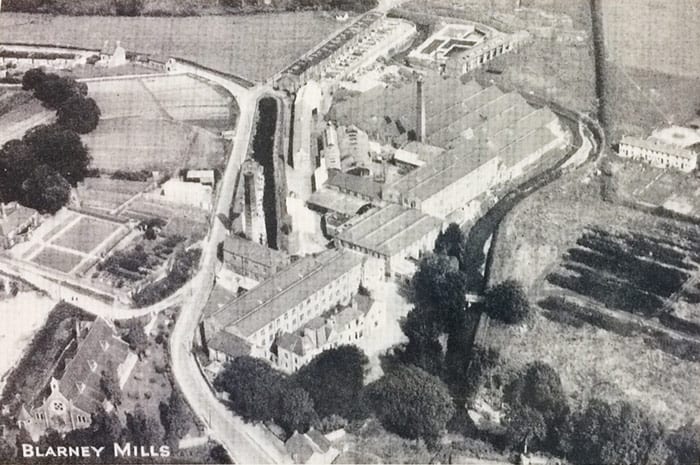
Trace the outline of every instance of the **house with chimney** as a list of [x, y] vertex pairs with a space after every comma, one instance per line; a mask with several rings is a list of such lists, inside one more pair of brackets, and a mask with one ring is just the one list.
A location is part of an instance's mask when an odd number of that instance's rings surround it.
[[26, 429], [34, 438], [50, 428], [60, 432], [65, 432], [90, 426], [92, 414], [96, 413], [101, 407], [108, 411], [114, 407], [106, 397], [100, 386], [101, 378], [110, 370], [114, 370], [120, 388], [124, 387], [137, 360], [137, 355], [130, 351], [128, 344], [120, 338], [114, 326], [99, 316], [87, 329], [76, 324], [76, 340], [77, 348], [73, 357], [66, 361], [62, 373], [55, 372], [49, 381], [48, 394], [33, 404], [25, 404], [21, 406], [17, 419], [19, 427]]
[[110, 68], [124, 65], [127, 63], [126, 52], [118, 39], [113, 46], [107, 39], [100, 50], [99, 59], [96, 63], [97, 66], [107, 67]]
[[41, 217], [37, 211], [23, 206], [15, 202], [4, 203], [0, 202], [0, 248], [9, 249], [18, 243], [28, 239], [31, 235], [31, 233], [40, 223]]

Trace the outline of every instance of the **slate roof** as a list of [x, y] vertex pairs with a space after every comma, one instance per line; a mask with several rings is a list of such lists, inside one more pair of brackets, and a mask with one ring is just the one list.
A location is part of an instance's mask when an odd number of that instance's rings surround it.
[[98, 317], [92, 324], [85, 338], [79, 342], [78, 349], [75, 355], [68, 363], [59, 383], [59, 391], [77, 407], [87, 413], [94, 413], [103, 401], [105, 397], [100, 388], [99, 383], [103, 372], [111, 368], [115, 370], [124, 362], [129, 354], [128, 344], [119, 338], [114, 328], [105, 320]]
[[304, 257], [231, 302], [212, 314], [211, 318], [214, 324], [221, 328], [234, 327], [237, 332], [244, 337], [248, 337], [283, 314], [292, 307], [300, 303], [319, 290], [362, 263], [362, 255], [351, 251], [328, 250], [316, 256]]
[[288, 257], [285, 253], [262, 245], [256, 242], [244, 239], [236, 235], [230, 235], [225, 238], [223, 245], [224, 253], [229, 253], [246, 258], [251, 261], [262, 264], [269, 267], [275, 264], [288, 262]]
[[207, 341], [207, 345], [211, 349], [224, 353], [233, 358], [245, 355], [250, 355], [251, 351], [251, 345], [241, 337], [226, 331], [219, 331]]
[[340, 190], [355, 193], [371, 199], [380, 199], [382, 191], [382, 184], [375, 181], [370, 177], [353, 175], [341, 172], [334, 172], [328, 175], [329, 177], [325, 185], [334, 187]]
[[653, 140], [645, 139], [629, 136], [624, 136], [619, 143], [650, 150], [664, 152], [678, 157], [687, 159], [694, 162], [697, 158], [697, 154], [690, 150]]
[[340, 240], [371, 250], [386, 256], [393, 256], [429, 233], [440, 229], [442, 225], [442, 220], [425, 214], [417, 210], [406, 208], [393, 204], [380, 209], [371, 210], [351, 221], [349, 226], [337, 235]]

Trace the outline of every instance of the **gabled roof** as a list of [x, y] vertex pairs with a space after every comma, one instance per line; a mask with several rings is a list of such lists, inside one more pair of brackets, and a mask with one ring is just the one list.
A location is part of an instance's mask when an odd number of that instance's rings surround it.
[[315, 453], [322, 455], [327, 453], [331, 447], [330, 441], [321, 433], [312, 428], [305, 434], [301, 434], [296, 431], [285, 443], [286, 448], [295, 463], [307, 463]]
[[37, 215], [37, 211], [18, 204], [13, 204], [11, 205], [5, 204], [6, 214], [4, 218], [0, 212], [0, 236], [2, 235], [9, 234], [21, 227], [31, 219], [35, 215]]
[[358, 176], [340, 172], [335, 172], [330, 174], [326, 184], [327, 186], [331, 186], [343, 191], [349, 191], [371, 199], [381, 199], [382, 185], [369, 177]]
[[417, 210], [405, 208], [398, 205], [392, 204], [380, 209], [371, 210], [349, 222], [349, 226], [338, 235], [338, 239], [387, 256], [392, 256], [411, 245], [431, 232], [441, 229], [442, 221]]
[[684, 158], [690, 161], [695, 161], [697, 158], [697, 154], [690, 150], [668, 144], [652, 139], [645, 139], [629, 136], [623, 136], [620, 143], [648, 150], [664, 152], [670, 155], [673, 155], [680, 158]]
[[251, 345], [241, 337], [226, 331], [220, 331], [208, 340], [207, 344], [209, 348], [226, 354], [229, 356], [234, 358], [239, 356], [250, 355], [251, 351]]
[[249, 240], [240, 237], [236, 235], [231, 235], [224, 239], [223, 247], [224, 253], [230, 253], [247, 259], [265, 266], [270, 267], [276, 264], [289, 263], [288, 255], [283, 252], [278, 251]]
[[129, 354], [128, 344], [119, 338], [113, 326], [102, 318], [98, 317], [92, 324], [86, 336], [78, 345], [78, 349], [75, 355], [68, 363], [59, 384], [60, 392], [77, 407], [87, 413], [93, 413], [101, 404], [105, 397], [100, 388], [99, 384], [103, 371], [110, 369], [116, 370], [126, 359]]

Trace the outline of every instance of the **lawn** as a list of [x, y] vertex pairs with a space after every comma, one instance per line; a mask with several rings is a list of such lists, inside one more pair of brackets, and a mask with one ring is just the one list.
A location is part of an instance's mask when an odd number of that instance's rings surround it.
[[93, 250], [110, 236], [120, 227], [118, 224], [88, 217], [83, 217], [74, 225], [64, 232], [57, 238], [52, 241], [53, 244], [75, 250], [84, 253], [89, 253]]
[[12, 90], [0, 89], [0, 145], [11, 139], [21, 139], [26, 131], [36, 125], [51, 122], [54, 118], [55, 112], [44, 108], [40, 102], [32, 97], [31, 93], [18, 90]]
[[32, 260], [33, 262], [65, 273], [69, 273], [73, 269], [83, 260], [84, 256], [71, 253], [61, 250], [56, 249], [50, 246], [45, 246]]
[[194, 61], [208, 67], [256, 81], [265, 80], [294, 61], [343, 25], [335, 21], [332, 16], [314, 12], [300, 12], [234, 16], [150, 17], [57, 16], [4, 13], [0, 16], [0, 42], [17, 42], [48, 43], [100, 49], [104, 40], [120, 40], [127, 50], [165, 57], [172, 55]]

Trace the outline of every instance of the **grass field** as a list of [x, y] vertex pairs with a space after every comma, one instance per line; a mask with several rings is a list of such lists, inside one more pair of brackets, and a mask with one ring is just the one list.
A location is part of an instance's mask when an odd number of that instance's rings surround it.
[[681, 124], [692, 118], [700, 107], [700, 49], [697, 45], [700, 41], [700, 29], [696, 26], [700, 20], [700, 7], [695, 0], [619, 0], [600, 2], [603, 14], [603, 26], [607, 56], [606, 65], [606, 100], [611, 121], [609, 139], [615, 143], [623, 134], [647, 135], [651, 129], [671, 123]]
[[3, 13], [0, 17], [0, 42], [16, 42], [49, 43], [100, 49], [105, 39], [120, 39], [127, 50], [166, 57], [171, 55], [191, 60], [205, 66], [244, 77], [254, 81], [264, 80], [294, 61], [305, 52], [343, 25], [328, 15], [312, 12], [296, 13], [278, 13], [244, 16], [143, 17], [58, 16]]
[[89, 253], [99, 245], [107, 238], [118, 229], [118, 225], [109, 222], [88, 217], [82, 217], [78, 222], [52, 241], [53, 244], [78, 251], [84, 253]]
[[64, 273], [68, 273], [78, 265], [82, 261], [84, 257], [81, 255], [71, 253], [61, 250], [48, 246], [42, 249], [32, 260], [34, 263], [54, 269]]
[[44, 108], [40, 102], [32, 97], [31, 93], [19, 90], [0, 89], [0, 146], [10, 139], [21, 139], [26, 131], [36, 125], [49, 122], [54, 119], [55, 112]]
[[[672, 295], [681, 283], [669, 279], [671, 269], [688, 273], [691, 280], [697, 278], [697, 253], [680, 248], [692, 243], [679, 238], [696, 236], [699, 228], [601, 201], [599, 180], [590, 171], [571, 173], [522, 201], [503, 221], [495, 241], [491, 283], [513, 278], [523, 281], [532, 303], [541, 303], [546, 296], [564, 297], [566, 301], [601, 311], [631, 314], [650, 307], [655, 294]], [[497, 347], [505, 361], [516, 367], [539, 359], [550, 364], [560, 373], [565, 387], [575, 402], [582, 403], [594, 395], [611, 400], [627, 398], [638, 402], [670, 427], [679, 425], [686, 419], [700, 414], [700, 398], [691, 395], [700, 381], [700, 362], [690, 361], [676, 353], [651, 331], [619, 331], [612, 327], [607, 330], [561, 314], [557, 317], [537, 307], [524, 328], [510, 328], [493, 323], [481, 337]], [[613, 250], [598, 257], [593, 277], [573, 261], [582, 260], [577, 250], [596, 250], [595, 238], [580, 239], [595, 228], [602, 230], [628, 231], [645, 242], [647, 236], [653, 236], [658, 246], [644, 246], [644, 255], [637, 267], [630, 266], [636, 245]], [[574, 290], [564, 290], [546, 281], [553, 272], [572, 276], [582, 270], [590, 278]], [[650, 273], [637, 274], [641, 269], [662, 262], [670, 269], [656, 281], [641, 283], [640, 279], [651, 279]], [[641, 285], [645, 297], [634, 296], [620, 301], [622, 293], [638, 290]], [[672, 265], [665, 264], [678, 254], [684, 258]], [[688, 313], [673, 311], [676, 317], [691, 319]], [[664, 303], [675, 309], [678, 304], [663, 297]], [[611, 261], [608, 257], [615, 252], [621, 257]], [[611, 242], [599, 241], [600, 246], [609, 247]], [[622, 279], [627, 285], [614, 286]], [[652, 313], [660, 310], [655, 306]]]

